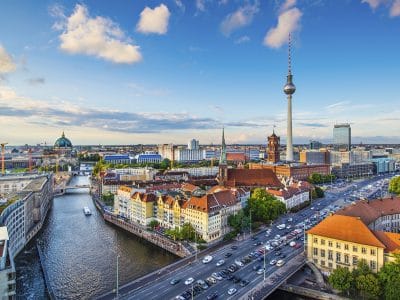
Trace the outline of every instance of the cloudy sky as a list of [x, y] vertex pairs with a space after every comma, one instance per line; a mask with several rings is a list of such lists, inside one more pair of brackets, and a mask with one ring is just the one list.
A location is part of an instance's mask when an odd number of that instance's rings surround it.
[[314, 138], [327, 142], [332, 141], [332, 128], [335, 123], [350, 122], [355, 142], [400, 142], [400, 98], [393, 88], [399, 85], [400, 54], [400, 0], [343, 0], [337, 1], [305, 0], [182, 0], [143, 1], [139, 0], [97, 1], [33, 1], [3, 0], [0, 4], [0, 139], [11, 144], [53, 143], [63, 130], [74, 144], [186, 143], [189, 138], [197, 138], [202, 143], [219, 143], [221, 127], [225, 125], [227, 143], [264, 143], [273, 126], [285, 142], [287, 101], [282, 91], [287, 71], [287, 36], [292, 32], [293, 48], [292, 54], [294, 81], [297, 87], [293, 101], [294, 143], [302, 143]]

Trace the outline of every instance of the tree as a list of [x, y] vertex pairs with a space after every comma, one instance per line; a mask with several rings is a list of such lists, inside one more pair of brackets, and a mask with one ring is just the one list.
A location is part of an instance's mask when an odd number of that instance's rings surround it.
[[248, 201], [247, 205], [245, 209], [245, 214], [249, 215], [251, 210], [252, 217], [252, 221], [265, 223], [269, 223], [272, 220], [276, 219], [280, 215], [286, 212], [286, 208], [284, 204], [273, 196], [267, 193], [264, 189], [260, 188], [256, 188], [252, 193], [252, 194]]
[[400, 176], [395, 176], [397, 177], [392, 178], [389, 184], [389, 192], [394, 193], [398, 195], [400, 195]]
[[400, 255], [396, 255], [395, 260], [396, 261], [385, 263], [378, 273], [378, 278], [383, 290], [384, 299], [391, 300], [399, 299], [398, 297], [400, 289]]
[[381, 293], [380, 283], [379, 282], [377, 278], [374, 274], [370, 273], [370, 274], [363, 275], [359, 275], [355, 280], [357, 289], [362, 297], [364, 298], [362, 299], [378, 299]]
[[200, 239], [194, 228], [191, 223], [184, 223], [180, 231], [181, 235], [181, 238], [185, 240], [195, 241], [195, 239]]
[[347, 269], [346, 268], [338, 267], [331, 274], [328, 279], [328, 280], [332, 287], [342, 292], [349, 292], [353, 279], [351, 272]]
[[109, 206], [113, 206], [114, 204], [114, 197], [115, 195], [113, 193], [109, 192], [107, 193], [102, 195], [102, 201], [103, 201], [105, 205]]
[[159, 226], [159, 222], [157, 220], [153, 220], [149, 222], [148, 226], [151, 230], [155, 230], [153, 229]]
[[169, 168], [171, 163], [171, 162], [168, 158], [165, 158], [165, 160], [164, 158], [162, 162], [161, 160], [160, 166], [159, 164], [160, 169], [165, 170]]

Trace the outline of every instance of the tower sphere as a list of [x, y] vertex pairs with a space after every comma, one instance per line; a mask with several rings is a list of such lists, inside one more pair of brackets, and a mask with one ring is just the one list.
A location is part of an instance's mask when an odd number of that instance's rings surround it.
[[283, 91], [284, 91], [285, 94], [290, 95], [294, 94], [296, 89], [295, 85], [292, 83], [287, 83], [284, 87]]

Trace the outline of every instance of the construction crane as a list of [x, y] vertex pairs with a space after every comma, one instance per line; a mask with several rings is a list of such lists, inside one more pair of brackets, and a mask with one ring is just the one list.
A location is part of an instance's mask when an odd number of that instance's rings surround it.
[[1, 150], [2, 166], [2, 175], [5, 175], [5, 147], [8, 143], [9, 142], [5, 142], [0, 144], [1, 146]]

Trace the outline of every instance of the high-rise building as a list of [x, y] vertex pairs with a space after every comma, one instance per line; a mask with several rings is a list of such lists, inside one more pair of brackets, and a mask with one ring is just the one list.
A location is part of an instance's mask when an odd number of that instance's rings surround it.
[[318, 141], [314, 140], [310, 140], [310, 142], [309, 146], [310, 150], [320, 150], [318, 149], [322, 148], [322, 143]]
[[189, 141], [188, 144], [188, 149], [191, 150], [198, 150], [199, 148], [199, 141], [195, 139], [193, 139]]
[[288, 69], [287, 82], [284, 87], [283, 91], [287, 96], [288, 105], [287, 112], [287, 135], [286, 140], [287, 138], [286, 145], [286, 161], [293, 161], [294, 157], [293, 156], [293, 151], [292, 128], [292, 95], [296, 92], [296, 88], [292, 81], [293, 77], [291, 73], [291, 38], [289, 33], [288, 54]]
[[335, 124], [333, 130], [333, 143], [335, 150], [351, 151], [351, 129], [350, 124], [346, 123], [342, 123], [344, 124]]

